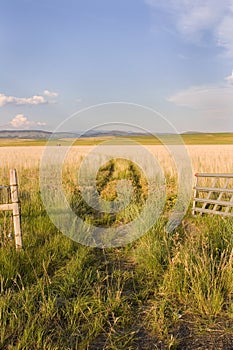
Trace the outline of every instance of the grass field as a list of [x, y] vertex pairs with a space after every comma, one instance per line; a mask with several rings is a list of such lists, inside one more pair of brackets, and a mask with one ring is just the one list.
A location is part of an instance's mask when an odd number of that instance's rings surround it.
[[[0, 349], [54, 350], [115, 349], [149, 350], [156, 349], [232, 349], [233, 337], [233, 219], [227, 218], [205, 216], [192, 217], [190, 207], [180, 226], [169, 234], [165, 229], [169, 214], [175, 203], [177, 194], [177, 179], [175, 166], [163, 146], [148, 146], [149, 150], [156, 156], [165, 172], [167, 183], [166, 205], [163, 213], [155, 225], [138, 240], [121, 248], [102, 249], [86, 247], [72, 241], [59, 232], [51, 222], [45, 211], [40, 195], [39, 182], [39, 166], [44, 149], [43, 144], [33, 148], [21, 143], [21, 147], [0, 147], [0, 185], [7, 184], [9, 169], [15, 166], [18, 170], [22, 211], [22, 222], [24, 250], [16, 254], [12, 237], [12, 223], [10, 214], [0, 212]], [[73, 147], [66, 161], [63, 174], [63, 186], [70, 204], [77, 215], [98, 226], [113, 225], [117, 226], [130, 222], [143, 207], [147, 194], [147, 186], [144, 176], [136, 165], [124, 160], [111, 161], [99, 170], [97, 181], [97, 187], [101, 197], [106, 200], [116, 199], [116, 182], [125, 177], [131, 180], [134, 190], [132, 201], [126, 208], [113, 216], [107, 214], [99, 215], [87, 205], [81, 196], [77, 183], [77, 169], [82, 158], [87, 154], [92, 146], [81, 146]], [[233, 147], [230, 143], [223, 145], [192, 145], [187, 148], [193, 167], [193, 172], [225, 172], [233, 173]]]
[[[181, 134], [181, 140], [187, 145], [221, 145], [219, 144], [228, 145], [233, 144], [233, 133], [197, 133], [195, 134]], [[45, 146], [48, 140], [24, 139], [8, 139], [0, 138], [0, 147], [17, 146]], [[105, 140], [114, 139], [114, 137], [108, 136], [103, 137], [97, 137], [81, 138], [73, 140], [75, 146], [83, 146], [94, 145], [99, 144]], [[161, 141], [154, 136], [129, 136], [131, 140], [138, 142], [144, 145], [160, 145]], [[62, 139], [56, 140], [53, 141], [55, 145], [59, 144], [61, 145], [65, 145], [68, 143], [72, 142], [72, 139]], [[163, 139], [164, 143], [169, 143], [172, 138], [168, 135], [160, 135]], [[126, 139], [129, 137], [122, 137], [122, 139]]]

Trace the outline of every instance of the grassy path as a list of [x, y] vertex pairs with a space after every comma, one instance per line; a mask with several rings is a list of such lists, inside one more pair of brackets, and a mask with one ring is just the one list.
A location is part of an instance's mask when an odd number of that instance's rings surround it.
[[[103, 249], [84, 247], [63, 236], [51, 223], [45, 212], [37, 189], [29, 191], [26, 186], [21, 189], [23, 231], [24, 235], [24, 251], [18, 255], [15, 251], [13, 242], [8, 235], [11, 225], [8, 217], [0, 216], [0, 350], [85, 350], [104, 349], [108, 350], [197, 349], [232, 349], [233, 339], [233, 220], [208, 217], [191, 218], [188, 213], [181, 226], [170, 235], [165, 232], [166, 217], [161, 218], [143, 237], [123, 248]], [[97, 181], [97, 188], [103, 199], [110, 200], [116, 198], [116, 181], [127, 176], [135, 190], [133, 200], [128, 209], [113, 216], [99, 215], [83, 202], [78, 188], [73, 185], [72, 205], [77, 214], [100, 226], [119, 225], [130, 221], [142, 206], [146, 197], [146, 181], [135, 166], [129, 163], [123, 161], [116, 163], [109, 163], [101, 169]], [[169, 209], [174, 199], [169, 196]]]

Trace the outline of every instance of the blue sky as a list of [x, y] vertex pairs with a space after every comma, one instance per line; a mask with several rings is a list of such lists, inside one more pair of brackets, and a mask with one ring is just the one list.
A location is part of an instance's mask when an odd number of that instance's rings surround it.
[[[120, 101], [140, 104], [153, 108], [163, 114], [172, 125], [180, 132], [191, 130], [200, 131], [233, 131], [233, 0], [146, 0], [39, 0], [3, 0], [1, 4], [0, 21], [0, 129], [38, 129], [53, 130], [68, 117], [79, 110], [92, 105], [114, 101]], [[154, 131], [161, 131], [153, 118], [144, 116], [145, 127]], [[84, 131], [92, 122], [80, 117], [79, 122], [69, 127]], [[119, 122], [116, 112], [105, 117], [105, 122]], [[131, 122], [143, 124], [138, 113]], [[104, 122], [99, 118], [95, 120], [95, 124]]]

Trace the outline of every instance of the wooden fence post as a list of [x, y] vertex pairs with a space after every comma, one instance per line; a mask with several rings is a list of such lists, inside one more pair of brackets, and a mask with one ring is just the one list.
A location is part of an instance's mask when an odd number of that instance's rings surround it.
[[10, 186], [11, 198], [13, 214], [13, 221], [15, 237], [16, 250], [20, 250], [22, 247], [22, 236], [21, 227], [20, 212], [20, 208], [18, 192], [18, 187], [17, 174], [15, 169], [11, 170], [10, 171]]
[[196, 189], [198, 185], [198, 173], [196, 173], [195, 176], [194, 192], [194, 197], [192, 209], [192, 215], [195, 215], [195, 202], [196, 204], [195, 199], [197, 196], [197, 189]]

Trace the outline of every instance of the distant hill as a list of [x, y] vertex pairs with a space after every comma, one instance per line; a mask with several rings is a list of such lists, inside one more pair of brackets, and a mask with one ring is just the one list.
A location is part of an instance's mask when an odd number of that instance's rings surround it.
[[38, 130], [3, 130], [1, 131], [0, 132], [0, 138], [28, 139], [49, 139], [50, 137], [57, 138], [74, 138], [78, 137], [78, 133], [62, 132], [58, 133], [54, 133], [46, 131]]
[[80, 132], [60, 132], [54, 133], [46, 131], [38, 130], [4, 130], [0, 131], [0, 138], [5, 138], [10, 139], [8, 138], [19, 139], [48, 139], [51, 137], [56, 139], [69, 138], [88, 137], [113, 136], [129, 136], [127, 135], [136, 136], [144, 136], [148, 134], [144, 133], [128, 132], [124, 131], [114, 130], [107, 131], [103, 130], [91, 130], [87, 132], [84, 133]]
[[181, 134], [181, 135], [190, 134], [204, 134], [204, 132], [196, 131], [187, 131], [182, 133]]
[[10, 138], [29, 139], [47, 139], [51, 136], [51, 132], [44, 131], [38, 130], [4, 130], [0, 131], [0, 138]]

